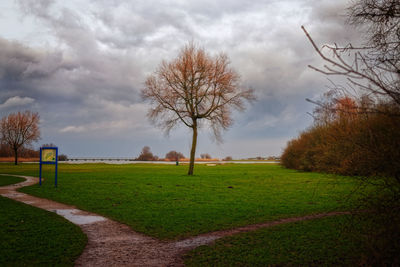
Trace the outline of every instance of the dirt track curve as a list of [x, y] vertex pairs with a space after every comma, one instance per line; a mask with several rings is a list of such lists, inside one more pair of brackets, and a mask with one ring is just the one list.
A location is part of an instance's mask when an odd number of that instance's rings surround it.
[[75, 266], [183, 266], [182, 255], [188, 251], [193, 249], [201, 245], [209, 244], [222, 237], [255, 230], [261, 228], [287, 223], [313, 219], [336, 215], [349, 214], [349, 212], [331, 212], [284, 219], [258, 224], [250, 225], [229, 230], [216, 231], [181, 240], [168, 242], [159, 240], [136, 232], [127, 226], [96, 214], [80, 210], [75, 207], [21, 193], [16, 191], [19, 188], [31, 185], [38, 183], [38, 178], [18, 175], [18, 177], [22, 177], [27, 180], [17, 184], [0, 187], [0, 195], [37, 207], [56, 213], [79, 226], [88, 237], [88, 243], [80, 257], [75, 262]]

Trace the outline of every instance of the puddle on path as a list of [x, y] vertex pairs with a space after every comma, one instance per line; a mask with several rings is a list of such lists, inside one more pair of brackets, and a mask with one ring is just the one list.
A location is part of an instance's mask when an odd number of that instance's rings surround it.
[[221, 237], [218, 236], [201, 236], [197, 237], [191, 238], [185, 240], [179, 241], [175, 243], [175, 247], [180, 248], [190, 248], [199, 247], [197, 246], [208, 244], [217, 239]]
[[106, 220], [106, 218], [101, 216], [88, 215], [84, 215], [76, 214], [77, 213], [82, 212], [76, 209], [57, 209], [55, 210], [50, 210], [62, 216], [75, 224], [80, 225], [89, 224], [97, 222]]
[[25, 195], [26, 194], [15, 192], [10, 192], [12, 193], [8, 193], [0, 194], [1, 195], [5, 197], [13, 199], [16, 198], [24, 197]]
[[31, 205], [35, 203], [35, 201], [21, 201], [26, 204]]

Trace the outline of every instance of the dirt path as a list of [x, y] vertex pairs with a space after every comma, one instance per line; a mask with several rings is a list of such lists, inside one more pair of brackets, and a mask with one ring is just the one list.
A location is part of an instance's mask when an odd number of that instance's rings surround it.
[[26, 179], [26, 181], [12, 185], [0, 187], [0, 195], [37, 207], [56, 213], [79, 226], [88, 237], [88, 243], [80, 257], [75, 262], [76, 266], [183, 266], [182, 255], [186, 252], [199, 246], [209, 244], [222, 237], [244, 232], [253, 231], [257, 229], [293, 222], [344, 214], [349, 214], [349, 212], [333, 212], [283, 219], [265, 223], [250, 225], [229, 230], [216, 231], [181, 240], [168, 242], [159, 240], [136, 232], [127, 226], [96, 214], [80, 210], [75, 207], [21, 193], [16, 191], [19, 188], [31, 185], [38, 183], [38, 178], [26, 176], [18, 176]]

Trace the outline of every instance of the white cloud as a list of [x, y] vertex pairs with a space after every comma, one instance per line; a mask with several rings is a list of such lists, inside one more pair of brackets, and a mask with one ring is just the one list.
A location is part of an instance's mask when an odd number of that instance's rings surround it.
[[6, 109], [12, 107], [20, 106], [24, 106], [32, 103], [36, 101], [33, 98], [27, 97], [14, 96], [9, 98], [2, 104], [0, 104], [0, 109]]
[[62, 133], [77, 133], [84, 132], [88, 129], [86, 127], [82, 126], [76, 126], [70, 125], [72, 126], [68, 126], [63, 128], [59, 130], [61, 134]]

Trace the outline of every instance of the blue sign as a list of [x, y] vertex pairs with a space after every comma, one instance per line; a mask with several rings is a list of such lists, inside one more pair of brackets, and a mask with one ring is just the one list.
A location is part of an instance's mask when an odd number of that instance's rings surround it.
[[55, 187], [57, 187], [57, 181], [58, 161], [58, 148], [56, 147], [41, 147], [40, 149], [40, 153], [39, 180], [39, 184], [41, 187], [42, 181], [42, 164], [51, 164], [55, 165]]

